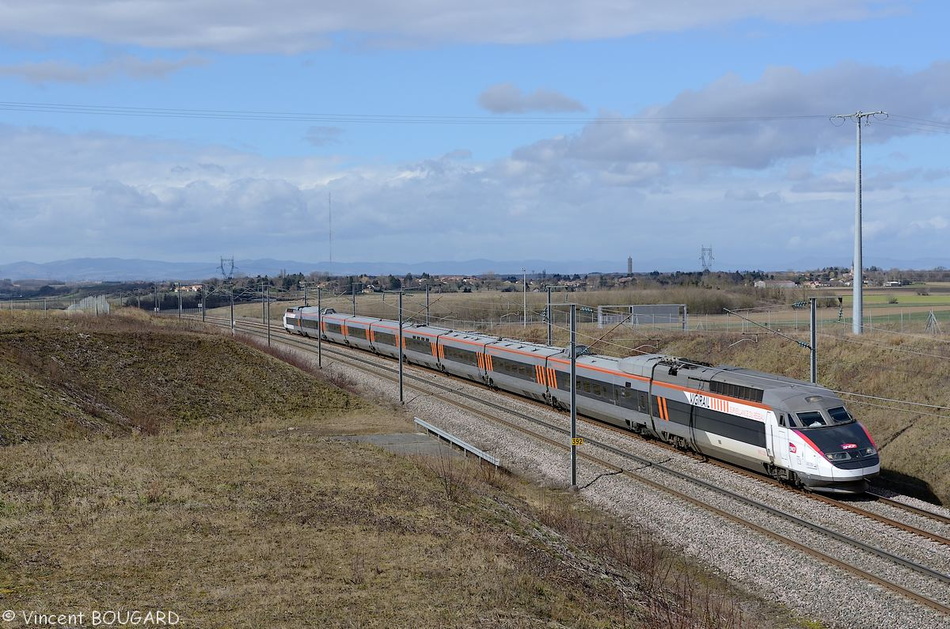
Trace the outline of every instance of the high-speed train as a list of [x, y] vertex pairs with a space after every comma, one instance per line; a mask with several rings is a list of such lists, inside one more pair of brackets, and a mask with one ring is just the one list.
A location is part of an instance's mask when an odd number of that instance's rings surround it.
[[[576, 412], [673, 445], [747, 468], [810, 490], [832, 493], [864, 493], [869, 479], [880, 473], [880, 460], [875, 443], [863, 425], [855, 420], [836, 393], [817, 385], [749, 369], [710, 365], [659, 354], [621, 358], [583, 353], [576, 358]], [[406, 362], [427, 367], [562, 408], [570, 404], [571, 376], [570, 350], [478, 333], [405, 323], [402, 329], [403, 358]], [[289, 331], [398, 358], [399, 325], [397, 321], [337, 313], [332, 310], [298, 306], [284, 312], [284, 328]]]

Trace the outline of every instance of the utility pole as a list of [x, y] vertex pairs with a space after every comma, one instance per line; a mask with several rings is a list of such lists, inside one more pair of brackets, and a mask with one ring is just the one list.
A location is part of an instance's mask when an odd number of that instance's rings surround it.
[[570, 304], [570, 377], [571, 381], [570, 400], [570, 434], [571, 438], [570, 461], [571, 472], [570, 485], [572, 489], [577, 489], [577, 447], [583, 444], [583, 440], [577, 436], [577, 418], [576, 403], [577, 369], [576, 361], [577, 357], [576, 338], [576, 304]]
[[425, 324], [426, 326], [430, 325], [430, 290], [429, 285], [427, 280], [425, 287]]
[[398, 345], [399, 377], [399, 400], [401, 405], [405, 403], [404, 400], [404, 357], [403, 350], [404, 346], [403, 313], [403, 290], [400, 289], [398, 295], [398, 310], [399, 314], [398, 321], [398, 332], [397, 341]]
[[523, 327], [526, 327], [527, 323], [527, 290], [526, 269], [524, 268], [522, 269], [523, 275]]
[[322, 309], [322, 290], [319, 285], [317, 288], [317, 302], [318, 314], [317, 321], [318, 325], [317, 334], [318, 364], [318, 368], [322, 369], [322, 338], [323, 334]]
[[811, 296], [810, 301], [810, 348], [810, 375], [812, 384], [818, 384], [817, 363], [817, 317], [816, 313], [817, 309], [817, 298]]
[[233, 280], [234, 262], [234, 258], [226, 259], [222, 257], [220, 260], [220, 269], [228, 287], [229, 287], [230, 301], [230, 325], [232, 336], [235, 332], [234, 299]]
[[546, 308], [547, 330], [547, 345], [549, 346], [553, 345], [553, 324], [552, 319], [553, 315], [552, 304], [552, 286], [547, 286], [547, 304]]
[[852, 114], [832, 116], [832, 120], [839, 120], [843, 123], [847, 119], [853, 119], [856, 123], [856, 151], [855, 210], [853, 273], [853, 305], [852, 328], [853, 334], [858, 335], [862, 334], [863, 328], [863, 266], [862, 251], [863, 247], [862, 234], [862, 166], [861, 162], [862, 148], [862, 121], [868, 125], [870, 117], [883, 116], [887, 117], [887, 113], [882, 111], [868, 112], [858, 111]]

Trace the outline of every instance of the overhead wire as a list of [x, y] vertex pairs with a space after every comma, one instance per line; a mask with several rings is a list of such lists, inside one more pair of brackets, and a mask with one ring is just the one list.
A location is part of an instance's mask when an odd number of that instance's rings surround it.
[[[858, 393], [849, 391], [831, 389], [834, 393], [852, 398], [854, 403], [881, 409], [950, 420], [950, 416], [938, 413], [942, 411], [950, 411], [950, 407], [940, 405], [923, 403]], [[579, 332], [580, 340], [591, 340], [591, 345], [598, 343], [626, 351], [630, 350], [621, 344], [605, 339], [603, 335], [595, 338], [593, 334]], [[781, 376], [762, 372], [748, 375], [753, 376], [765, 382], [782, 383], [787, 381]], [[404, 320], [411, 319], [415, 316], [422, 318], [425, 310], [410, 310], [407, 314], [404, 306], [403, 316]], [[563, 332], [569, 332], [569, 327], [552, 322], [552, 327], [556, 330]], [[446, 317], [433, 317], [430, 312], [430, 320], [443, 321], [456, 320]], [[911, 352], [926, 357], [946, 358], [946, 357], [917, 352]], [[387, 304], [388, 309], [396, 309], [396, 304]], [[885, 402], [889, 404], [877, 404], [873, 402]], [[937, 413], [927, 411], [939, 411]]]
[[[919, 407], [941, 411], [950, 411], [950, 407], [946, 406], [901, 400], [846, 391], [839, 391], [835, 390], [834, 392], [840, 394], [871, 400], [896, 403], [913, 407]], [[883, 407], [893, 410], [909, 410], [907, 409], [901, 409], [887, 406], [889, 407]], [[936, 416], [950, 418], [942, 415], [934, 415]]]
[[909, 129], [928, 133], [950, 133], [950, 121], [939, 121], [895, 114], [890, 116], [885, 120], [878, 120], [873, 124], [899, 128]]
[[429, 124], [452, 125], [510, 125], [583, 124], [606, 125], [659, 124], [723, 124], [747, 121], [823, 119], [828, 117], [823, 114], [723, 116], [646, 117], [598, 116], [460, 116], [421, 114], [372, 114], [251, 110], [203, 109], [143, 107], [8, 101], [0, 101], [0, 111], [110, 116], [234, 120], [282, 122], [309, 122], [369, 124]]

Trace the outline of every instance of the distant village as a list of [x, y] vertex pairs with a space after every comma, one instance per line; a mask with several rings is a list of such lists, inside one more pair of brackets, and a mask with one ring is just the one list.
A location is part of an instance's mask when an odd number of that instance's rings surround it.
[[[396, 276], [345, 275], [331, 276], [325, 273], [279, 273], [276, 277], [260, 276], [213, 277], [200, 282], [103, 282], [74, 284], [44, 280], [20, 280], [0, 279], [0, 300], [21, 300], [72, 297], [80, 298], [87, 295], [138, 296], [161, 293], [221, 295], [233, 289], [237, 300], [243, 295], [259, 299], [261, 291], [266, 289], [274, 298], [296, 295], [319, 288], [335, 294], [370, 293], [390, 291], [471, 292], [486, 291], [516, 292], [629, 290], [693, 286], [715, 288], [753, 287], [760, 289], [844, 288], [852, 286], [852, 274], [849, 268], [830, 267], [806, 272], [719, 271], [623, 273], [554, 274], [527, 270], [520, 274], [436, 275], [429, 274]], [[872, 266], [864, 272], [864, 284], [870, 287], [896, 287], [937, 282], [950, 282], [950, 270], [939, 268], [932, 270], [884, 270]], [[212, 307], [214, 299], [209, 297], [208, 306]]]

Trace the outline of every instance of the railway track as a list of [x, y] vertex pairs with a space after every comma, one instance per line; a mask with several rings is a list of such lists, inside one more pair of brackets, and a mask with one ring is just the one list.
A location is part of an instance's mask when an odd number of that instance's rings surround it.
[[[890, 530], [900, 531], [905, 537], [895, 546], [907, 551], [920, 544], [921, 537], [941, 549], [917, 554], [914, 558], [881, 547], [875, 540], [893, 535], [877, 531], [858, 537], [832, 529], [829, 519], [817, 519], [776, 506], [784, 492], [769, 492], [774, 495], [766, 500], [751, 497], [679, 470], [676, 466], [638, 455], [604, 440], [587, 438], [578, 458], [608, 474], [621, 476], [746, 528], [774, 542], [793, 549], [929, 608], [950, 618], [950, 551], [946, 550], [950, 544], [946, 536], [892, 518], [821, 496], [807, 495], [811, 501], [819, 500], [830, 509], [847, 510]], [[433, 371], [409, 368], [404, 371], [407, 386], [419, 395], [435, 397], [518, 435], [562, 451], [569, 450], [568, 432], [561, 414], [559, 420], [539, 419], [536, 412], [517, 411], [487, 398], [484, 388], [468, 392], [458, 385], [462, 380], [433, 378]], [[392, 360], [323, 342], [322, 353], [391, 382], [396, 380]], [[280, 329], [279, 343], [311, 352], [315, 351], [315, 340], [287, 335]], [[263, 324], [241, 321], [238, 332], [264, 337]], [[759, 485], [770, 480], [742, 471], [743, 475]], [[534, 403], [510, 396], [526, 406]], [[938, 522], [939, 514], [924, 512]], [[554, 412], [541, 405], [546, 414]]]
[[[873, 493], [862, 499], [856, 497], [838, 498], [818, 493], [808, 492], [793, 488], [772, 478], [754, 473], [748, 470], [721, 461], [709, 460], [709, 463], [781, 489], [833, 507], [915, 535], [941, 545], [950, 547], [950, 538], [947, 533], [950, 529], [950, 518], [935, 512], [884, 497]], [[869, 509], [860, 505], [877, 503], [886, 505], [890, 508], [917, 516], [917, 525]]]

